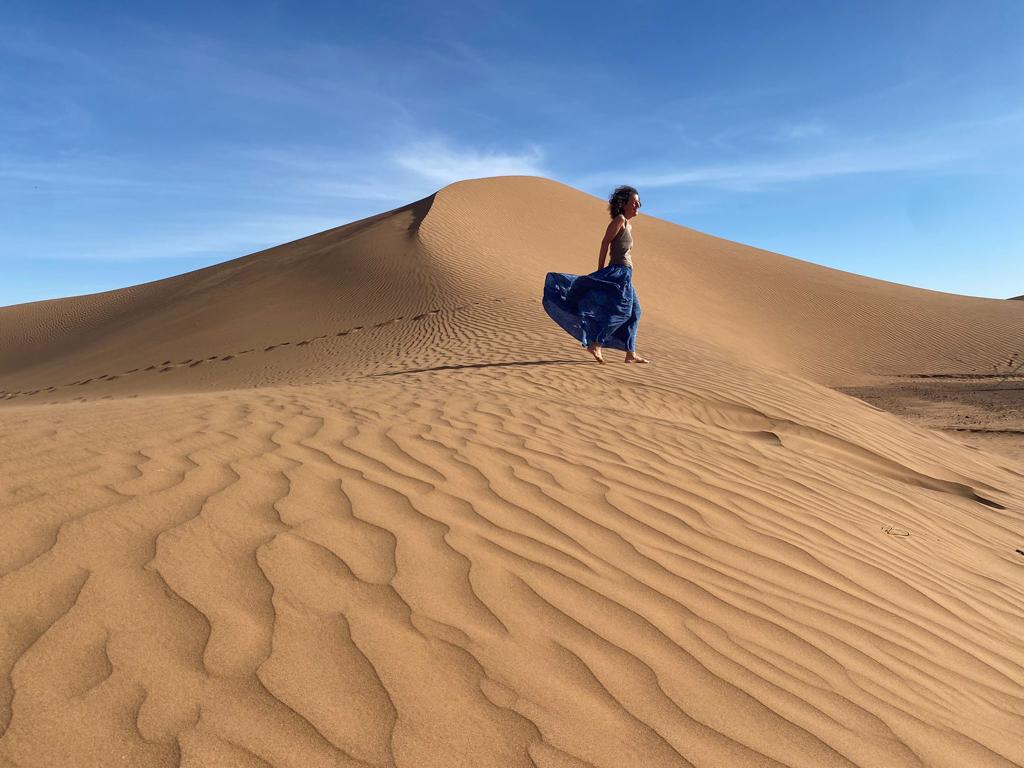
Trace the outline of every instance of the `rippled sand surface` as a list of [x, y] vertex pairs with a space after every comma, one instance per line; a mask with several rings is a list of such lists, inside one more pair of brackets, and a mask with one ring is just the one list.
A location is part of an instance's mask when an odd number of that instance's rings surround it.
[[979, 370], [1024, 345], [1023, 304], [937, 294], [836, 272], [642, 217], [636, 221], [636, 285], [644, 305], [640, 349], [652, 366], [595, 365], [542, 313], [538, 297], [545, 270], [590, 272], [603, 224], [601, 202], [543, 179], [508, 178], [462, 183], [403, 209], [200, 272], [113, 293], [0, 308], [0, 766], [956, 766], [1010, 766], [1024, 764], [1024, 471], [1011, 458], [917, 426], [828, 387], [947, 369], [951, 354]]

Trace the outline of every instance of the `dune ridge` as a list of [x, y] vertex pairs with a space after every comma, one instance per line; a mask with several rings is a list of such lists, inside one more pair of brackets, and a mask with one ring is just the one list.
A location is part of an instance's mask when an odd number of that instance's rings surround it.
[[[542, 268], [586, 271], [601, 203], [551, 181], [515, 178], [461, 183], [406, 208], [189, 275], [109, 295], [0, 309], [0, 511], [0, 765], [479, 766], [1010, 766], [1022, 764], [1024, 569], [1024, 473], [1008, 459], [911, 424], [824, 385], [958, 364], [979, 369], [1018, 350], [1019, 331], [990, 332], [1020, 316], [1021, 306], [882, 284], [732, 244], [645, 217], [636, 223], [643, 350], [656, 359], [653, 366], [590, 365], [542, 315], [537, 296]], [[872, 338], [846, 349], [856, 333]]]
[[[448, 355], [424, 348], [410, 322], [428, 312], [452, 312], [493, 301], [514, 307], [506, 325], [486, 318], [496, 343], [515, 345], [558, 338], [535, 304], [546, 271], [588, 272], [597, 267], [594, 225], [605, 217], [603, 202], [558, 183], [529, 176], [459, 182], [417, 203], [229, 262], [168, 279], [96, 295], [0, 307], [0, 397], [29, 396], [48, 401], [45, 394], [88, 379], [91, 392], [118, 394], [122, 387], [96, 386], [109, 378], [231, 358], [230, 366], [134, 381], [127, 393], [182, 392], [262, 385], [322, 382], [385, 366], [399, 371], [411, 355], [425, 365], [453, 363], [480, 352], [463, 344]], [[645, 341], [692, 344], [698, 341], [732, 351], [742, 361], [810, 378], [831, 385], [869, 382], [885, 376], [950, 372], [994, 373], [1024, 355], [1024, 309], [1020, 304], [933, 292], [850, 274], [727, 241], [641, 214], [636, 224], [642, 258], [635, 278], [645, 309]], [[352, 332], [393, 324], [388, 342], [359, 344]], [[268, 357], [262, 353], [302, 345], [324, 354]], [[461, 321], [446, 328], [452, 337], [430, 342], [457, 343]]]

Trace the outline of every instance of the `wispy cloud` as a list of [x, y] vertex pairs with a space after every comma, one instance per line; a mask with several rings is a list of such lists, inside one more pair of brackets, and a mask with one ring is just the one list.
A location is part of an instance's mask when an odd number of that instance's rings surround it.
[[688, 185], [703, 185], [752, 190], [773, 184], [806, 181], [838, 176], [905, 171], [937, 167], [951, 158], [944, 153], [894, 154], [862, 154], [853, 152], [791, 159], [787, 161], [761, 162], [702, 167], [674, 172], [640, 175], [637, 183], [650, 187], [666, 187]]
[[234, 258], [339, 226], [345, 222], [329, 216], [297, 215], [271, 215], [252, 217], [226, 217], [215, 224], [198, 224], [191, 226], [183, 223], [160, 230], [156, 224], [141, 232], [121, 232], [117, 238], [91, 238], [86, 234], [58, 239], [39, 255], [49, 260], [75, 262], [129, 262], [159, 260], [191, 260], [208, 258], [212, 263]]
[[260, 169], [260, 175], [271, 178], [278, 189], [287, 189], [290, 195], [358, 200], [371, 200], [405, 203], [431, 193], [448, 184], [465, 179], [507, 175], [526, 175], [549, 176], [550, 172], [544, 164], [544, 152], [538, 145], [530, 145], [518, 152], [499, 148], [457, 144], [449, 138], [435, 136], [429, 139], [414, 139], [403, 143], [396, 149], [367, 150], [357, 155], [331, 147], [302, 146], [285, 148], [270, 147], [241, 152], [251, 167]]
[[146, 186], [157, 186], [160, 182], [134, 176], [111, 158], [106, 164], [101, 156], [42, 159], [27, 159], [3, 154], [0, 158], [0, 188], [7, 182], [26, 185], [40, 185], [61, 190], [72, 190], [79, 193], [90, 188], [136, 188]]
[[[840, 176], [938, 170], [970, 174], [992, 164], [985, 157], [1000, 145], [1019, 144], [1019, 139], [1009, 139], [1007, 128], [1024, 122], [1024, 110], [1016, 110], [932, 126], [926, 131], [885, 136], [849, 136], [817, 120], [789, 125], [779, 133], [795, 145], [805, 144], [803, 153], [794, 145], [784, 159], [759, 156], [741, 162], [706, 164], [654, 172], [637, 171], [626, 175], [647, 187], [704, 186], [743, 191], [752, 191], [778, 184], [811, 181]], [[623, 178], [622, 173], [587, 178], [585, 184]]]
[[549, 174], [543, 164], [543, 153], [538, 146], [532, 145], [522, 152], [514, 153], [468, 147], [454, 147], [442, 140], [413, 143], [393, 155], [393, 161], [400, 167], [438, 184], [446, 184], [463, 179], [507, 175], [529, 175], [544, 176]]
[[821, 150], [815, 153], [791, 154], [784, 159], [760, 158], [739, 162], [692, 166], [652, 172], [636, 169], [623, 175], [622, 171], [585, 177], [578, 182], [581, 187], [605, 185], [628, 176], [637, 186], [658, 187], [704, 186], [739, 191], [756, 191], [772, 185], [809, 181], [842, 176], [930, 170], [948, 167], [964, 155], [963, 148], [950, 144], [908, 143], [886, 147], [856, 146], [846, 149]]
[[271, 180], [275, 189], [291, 198], [310, 199], [322, 198], [328, 200], [411, 201], [410, 196], [422, 191], [422, 181], [410, 179], [410, 174], [397, 166], [386, 153], [368, 150], [356, 156], [333, 147], [315, 146], [291, 146], [287, 147], [264, 147], [240, 150], [232, 155], [255, 176]]
[[[0, 201], [18, 199], [45, 208], [56, 194], [67, 198], [59, 216], [51, 219], [47, 243], [34, 242], [39, 233], [9, 232], [0, 245], [0, 263], [31, 250], [53, 260], [81, 262], [147, 261], [168, 259], [223, 261], [347, 223], [427, 196], [444, 185], [467, 178], [501, 175], [547, 175], [541, 149], [535, 145], [516, 151], [457, 144], [445, 137], [409, 142], [396, 151], [367, 151], [359, 155], [332, 147], [300, 146], [228, 149], [214, 162], [194, 162], [176, 169], [176, 178], [168, 178], [142, 160], [136, 163], [97, 156], [61, 159], [0, 162]], [[158, 198], [162, 206], [178, 212], [172, 220], [147, 212]], [[39, 189], [35, 198], [24, 198], [25, 188]]]
[[100, 58], [75, 47], [51, 42], [30, 28], [3, 24], [0, 27], [0, 56], [15, 61], [21, 61], [44, 67], [56, 67], [63, 71], [72, 71], [83, 72], [91, 77], [106, 77], [110, 75], [110, 71]]
[[778, 129], [777, 138], [786, 141], [796, 141], [823, 136], [826, 132], [826, 124], [821, 120], [814, 119], [785, 125]]

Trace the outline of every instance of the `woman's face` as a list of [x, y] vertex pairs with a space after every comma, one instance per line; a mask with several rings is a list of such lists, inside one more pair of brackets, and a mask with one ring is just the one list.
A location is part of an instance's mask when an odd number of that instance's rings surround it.
[[635, 216], [641, 206], [641, 202], [639, 198], [638, 194], [633, 194], [624, 206], [624, 212], [627, 218], [631, 218]]

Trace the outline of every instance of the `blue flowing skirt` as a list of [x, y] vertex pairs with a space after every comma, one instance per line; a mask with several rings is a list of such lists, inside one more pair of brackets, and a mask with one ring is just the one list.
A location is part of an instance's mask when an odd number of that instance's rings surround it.
[[638, 324], [641, 313], [640, 304], [631, 280], [632, 268], [627, 266], [611, 265], [587, 275], [581, 276], [552, 272], [547, 274], [544, 287], [543, 306], [551, 318], [585, 347], [593, 343], [615, 349], [635, 352]]

